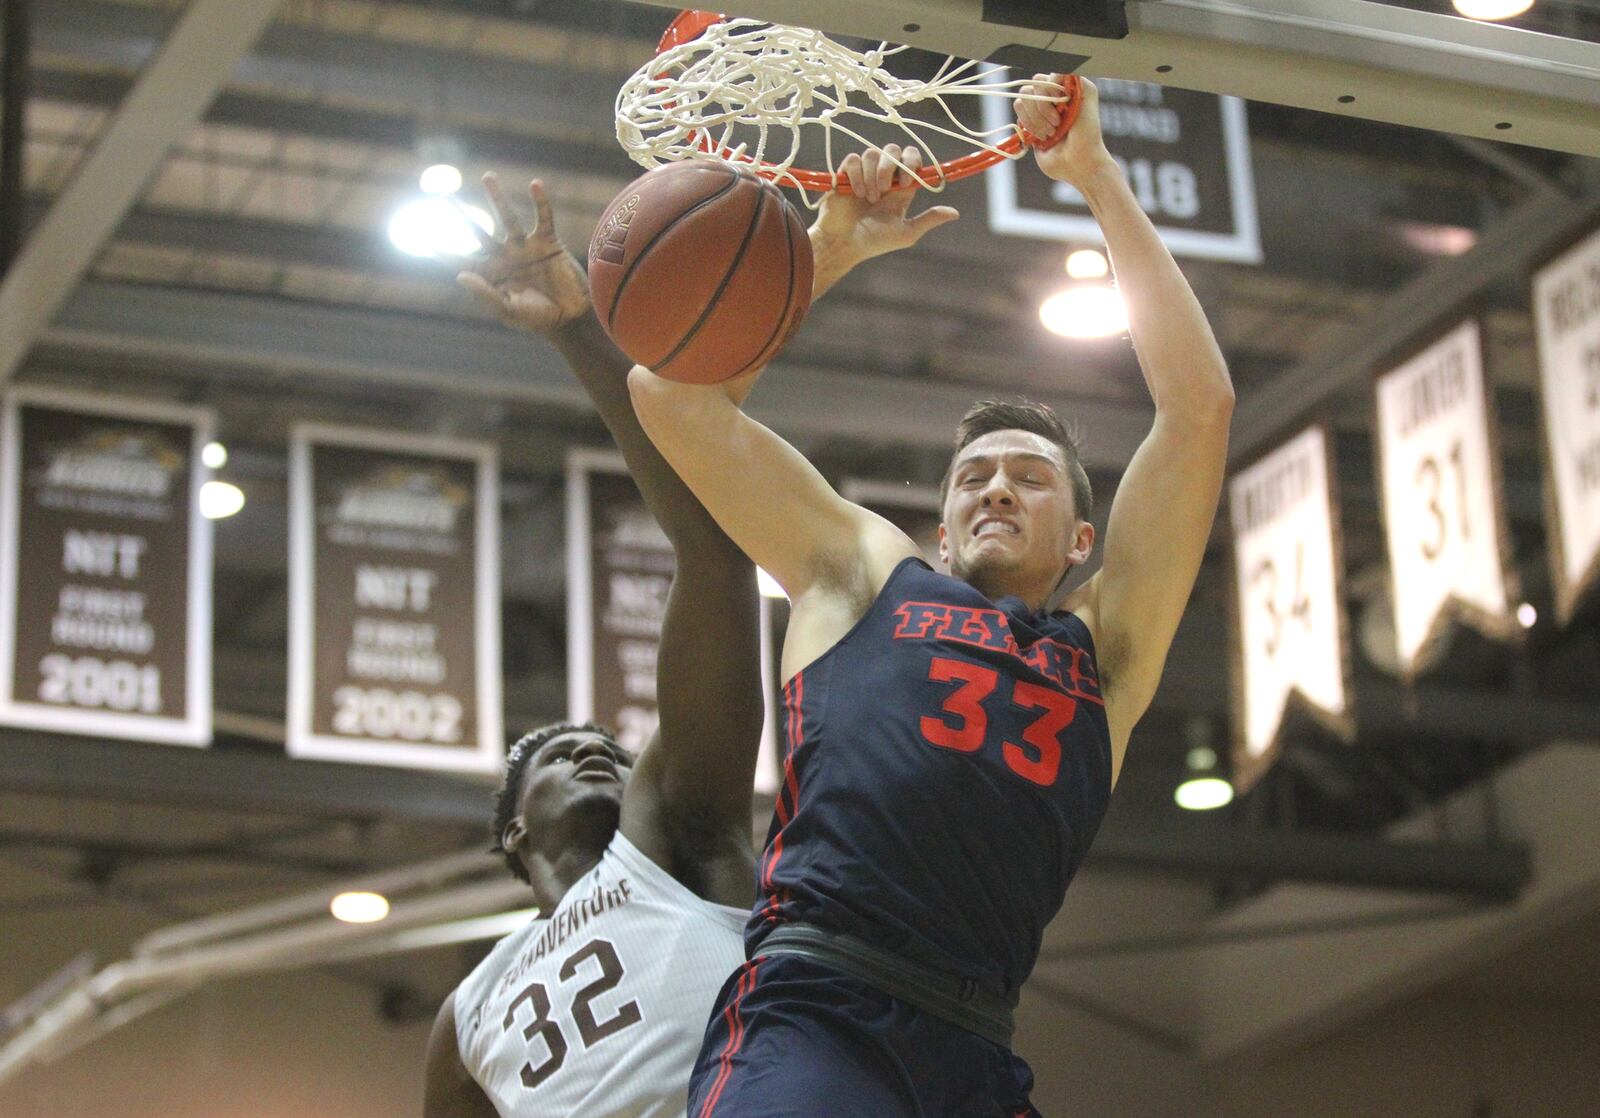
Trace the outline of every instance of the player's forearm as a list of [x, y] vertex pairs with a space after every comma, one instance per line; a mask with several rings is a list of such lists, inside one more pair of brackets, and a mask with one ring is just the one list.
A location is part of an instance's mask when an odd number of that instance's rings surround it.
[[744, 560], [699, 501], [668, 464], [645, 433], [634, 410], [627, 381], [632, 362], [609, 340], [592, 312], [551, 332], [549, 337], [581, 383], [613, 437], [651, 513], [677, 549], [693, 548], [702, 562], [720, 558], [743, 564]]
[[1225, 421], [1232, 408], [1233, 392], [1225, 361], [1197, 298], [1146, 214], [1139, 205], [1118, 167], [1108, 157], [1103, 165], [1077, 183], [1100, 226], [1128, 309], [1130, 332], [1148, 386], [1158, 408], [1185, 419]]

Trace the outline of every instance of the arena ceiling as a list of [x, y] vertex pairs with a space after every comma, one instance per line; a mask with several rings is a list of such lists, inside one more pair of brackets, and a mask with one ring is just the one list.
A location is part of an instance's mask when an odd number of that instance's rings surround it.
[[[513, 729], [559, 718], [565, 705], [562, 461], [569, 446], [603, 444], [604, 431], [551, 350], [496, 326], [453, 283], [453, 268], [402, 256], [385, 239], [387, 217], [414, 186], [421, 139], [448, 133], [464, 146], [468, 179], [493, 168], [508, 182], [544, 178], [568, 242], [580, 245], [607, 201], [636, 171], [611, 138], [614, 90], [649, 55], [666, 13], [659, 7], [588, 0], [289, 0], [172, 150], [152, 153], [151, 174], [36, 332], [16, 380], [210, 405], [248, 506], [217, 530], [215, 662], [218, 747], [232, 767], [196, 783], [147, 747], [109, 745], [126, 780], [101, 775], [85, 753], [51, 762], [37, 736], [0, 755], [0, 850], [11, 867], [2, 904], [12, 914], [128, 899], [154, 916], [211, 911], [301, 881], [455, 849], [478, 838], [466, 810], [478, 787], [430, 792], [403, 777], [371, 776], [365, 790], [333, 773], [319, 792], [280, 761], [285, 686], [287, 428], [309, 418], [496, 440], [503, 460], [506, 718]], [[1277, 837], [1306, 832], [1374, 836], [1554, 739], [1600, 741], [1600, 617], [1592, 607], [1563, 629], [1544, 619], [1511, 649], [1462, 631], [1414, 690], [1403, 687], [1359, 638], [1370, 625], [1381, 642], [1384, 557], [1372, 463], [1370, 378], [1375, 362], [1462, 306], [1481, 308], [1496, 388], [1513, 553], [1524, 594], [1548, 620], [1551, 609], [1526, 271], [1543, 250], [1600, 217], [1600, 160], [1255, 103], [1248, 110], [1265, 261], [1258, 266], [1187, 260], [1183, 266], [1213, 323], [1239, 392], [1235, 455], [1242, 460], [1303, 419], [1326, 418], [1335, 433], [1359, 738], [1346, 745], [1307, 722], [1291, 726], [1283, 763], [1221, 823]], [[1064, 245], [990, 234], [981, 188], [959, 183], [946, 196], [965, 216], [915, 249], [865, 266], [819, 304], [753, 406], [831, 475], [923, 484], [938, 480], [952, 416], [976, 396], [1032, 393], [1079, 416], [1096, 487], [1108, 496], [1150, 413], [1127, 342], [1067, 343], [1038, 329], [1036, 302], [1059, 278]], [[40, 233], [186, 8], [179, 0], [56, 0], [34, 6], [24, 156], [23, 240]], [[1152, 713], [1134, 737], [1114, 820], [1125, 836], [1177, 823], [1170, 796], [1192, 743], [1228, 741], [1228, 549], [1218, 531]], [[1195, 911], [1254, 890], [1271, 874], [1173, 854], [1166, 863], [1200, 882]], [[1594, 41], [1594, 4], [1541, 4], [1550, 30]], [[79, 809], [74, 805], [130, 798], [153, 805]], [[267, 21], [275, 4], [238, 5]]]

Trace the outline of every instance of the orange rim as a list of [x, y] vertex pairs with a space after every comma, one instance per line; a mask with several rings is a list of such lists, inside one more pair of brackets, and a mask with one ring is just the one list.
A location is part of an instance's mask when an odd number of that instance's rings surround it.
[[[1081, 82], [1077, 75], [1067, 75], [1064, 81], [1064, 103], [1060, 124], [1049, 138], [1034, 137], [1019, 125], [1011, 136], [997, 145], [995, 150], [981, 150], [919, 170], [915, 176], [922, 187], [929, 187], [970, 177], [1007, 158], [1021, 155], [1025, 147], [1044, 149], [1052, 147], [1067, 135], [1077, 118], [1081, 107]], [[807, 191], [851, 193], [849, 182], [843, 175], [800, 168], [780, 170], [771, 164], [742, 155], [735, 156], [716, 151], [708, 138], [691, 133], [702, 151], [748, 165], [754, 173], [783, 184], [794, 184]], [[728, 18], [724, 13], [687, 9], [680, 12], [662, 35], [657, 47], [658, 54], [694, 40], [715, 24]]]

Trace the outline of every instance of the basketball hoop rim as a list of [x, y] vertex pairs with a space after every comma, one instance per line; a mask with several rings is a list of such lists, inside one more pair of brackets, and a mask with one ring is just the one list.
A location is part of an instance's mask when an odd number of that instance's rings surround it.
[[[1017, 124], [1013, 134], [989, 150], [980, 150], [919, 169], [915, 174], [916, 186], [935, 187], [972, 176], [1006, 159], [1020, 157], [1026, 148], [1045, 149], [1052, 147], [1066, 136], [1076, 121], [1082, 105], [1081, 78], [1071, 73], [1063, 83], [1065, 94], [1060, 124], [1050, 137], [1039, 138]], [[792, 167], [781, 170], [772, 164], [737, 153], [724, 155], [713, 150], [702, 136], [698, 145], [709, 154], [748, 165], [753, 172], [776, 182], [795, 185], [803, 191], [853, 193], [845, 174]], [[713, 26], [728, 19], [728, 14], [706, 10], [684, 9], [671, 22], [659, 40], [656, 49], [657, 55], [697, 39]]]

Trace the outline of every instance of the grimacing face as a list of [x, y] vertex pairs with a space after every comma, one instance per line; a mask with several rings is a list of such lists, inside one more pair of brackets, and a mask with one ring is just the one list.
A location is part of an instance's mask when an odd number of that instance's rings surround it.
[[1046, 596], [1069, 567], [1085, 561], [1092, 542], [1094, 529], [1077, 518], [1069, 470], [1062, 449], [1043, 436], [1016, 428], [984, 434], [960, 450], [955, 458], [944, 503], [940, 533], [941, 556], [955, 575], [993, 597], [1009, 594]]
[[527, 832], [537, 834], [541, 823], [555, 820], [574, 810], [619, 813], [623, 794], [633, 770], [633, 756], [606, 735], [586, 730], [574, 730], [559, 734], [542, 745], [522, 773], [517, 815]]

